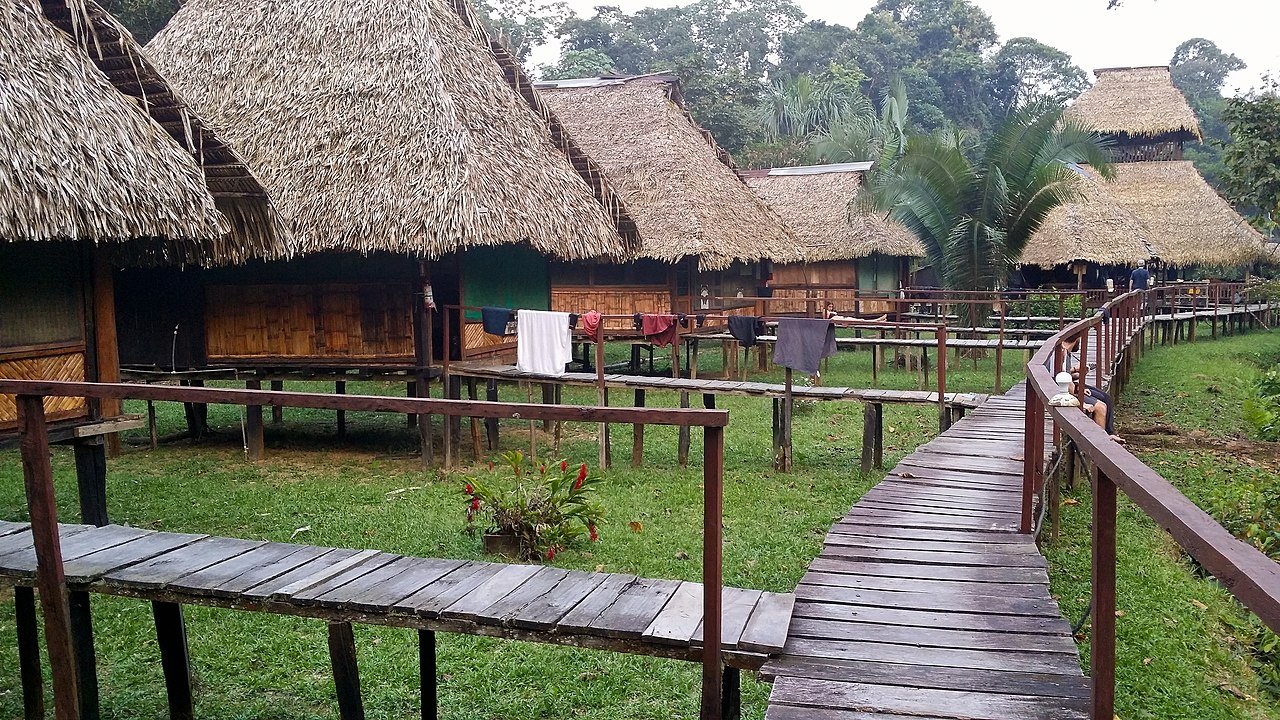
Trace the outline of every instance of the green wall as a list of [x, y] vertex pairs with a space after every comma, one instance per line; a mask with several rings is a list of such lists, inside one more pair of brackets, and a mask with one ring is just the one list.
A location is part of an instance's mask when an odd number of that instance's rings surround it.
[[[521, 246], [478, 247], [465, 252], [462, 259], [463, 303], [469, 306], [495, 306], [516, 309], [550, 309], [550, 288], [547, 258], [534, 250]], [[479, 311], [468, 311], [467, 319], [479, 319]]]

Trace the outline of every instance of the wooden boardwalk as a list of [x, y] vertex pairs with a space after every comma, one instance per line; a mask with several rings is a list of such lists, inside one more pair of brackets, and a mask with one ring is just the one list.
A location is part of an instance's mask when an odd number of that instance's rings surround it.
[[762, 673], [774, 683], [766, 716], [767, 720], [888, 720], [892, 718], [990, 720], [1071, 719], [1088, 717], [1090, 685], [1081, 670], [1070, 627], [1049, 593], [1046, 563], [1030, 536], [1017, 533], [1021, 505], [1024, 385], [992, 399], [902, 461], [831, 528], [821, 553], [801, 579], [784, 652], [765, 663]]
[[[61, 525], [60, 536], [68, 587], [73, 591], [88, 591], [169, 603], [204, 605], [349, 622], [493, 636], [697, 661], [702, 643], [702, 584], [674, 580], [642, 578], [632, 575], [573, 571], [547, 566], [411, 557], [372, 550], [343, 549], [146, 530], [123, 526]], [[726, 666], [754, 670], [783, 644], [794, 596], [726, 587], [723, 592], [723, 647]], [[36, 562], [30, 531], [25, 523], [0, 522], [0, 584], [33, 585]]]
[[[604, 377], [606, 387], [616, 389], [662, 390], [705, 394], [781, 398], [786, 396], [785, 384], [696, 378], [679, 378], [606, 373]], [[934, 391], [792, 385], [792, 395], [795, 399], [879, 403], [938, 404], [938, 393]], [[544, 375], [519, 371], [515, 366], [485, 362], [455, 362], [450, 365], [450, 373], [456, 376], [520, 382], [547, 383], [597, 387], [598, 377], [595, 373], [569, 372], [559, 375]], [[952, 407], [975, 408], [987, 400], [987, 394], [944, 392], [945, 404]]]

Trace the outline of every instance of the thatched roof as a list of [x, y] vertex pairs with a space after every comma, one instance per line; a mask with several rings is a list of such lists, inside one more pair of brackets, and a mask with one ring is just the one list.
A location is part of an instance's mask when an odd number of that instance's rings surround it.
[[189, 0], [147, 47], [148, 53], [197, 108], [248, 161], [291, 223], [296, 249], [302, 253], [328, 250], [387, 251], [431, 258], [468, 247], [526, 243], [541, 252], [568, 259], [629, 256], [636, 241], [624, 209], [588, 161], [563, 134], [539, 102], [518, 64], [493, 44], [465, 0]]
[[1190, 161], [1120, 163], [1113, 165], [1116, 178], [1106, 183], [1091, 169], [1083, 168], [1086, 200], [1055, 209], [1023, 253], [1020, 263], [1048, 267], [1080, 260], [1102, 264], [1132, 265], [1139, 259], [1158, 259], [1174, 267], [1194, 265], [1234, 266], [1254, 262], [1262, 250], [1263, 236], [1239, 216], [1205, 181]]
[[[145, 61], [130, 34], [107, 13], [88, 0], [11, 0], [0, 4], [0, 75], [5, 81], [0, 100], [0, 240], [91, 239], [113, 245], [122, 262], [212, 264], [273, 255], [284, 251], [265, 193], [233, 156], [219, 157], [227, 164], [221, 175], [205, 164], [218, 155], [220, 145], [185, 108]], [[233, 181], [235, 194], [221, 191]]]
[[1095, 69], [1096, 82], [1090, 89], [1081, 94], [1067, 111], [1067, 116], [1100, 133], [1128, 136], [1134, 138], [1157, 138], [1163, 136], [1178, 135], [1188, 139], [1200, 139], [1201, 135], [1197, 120], [1185, 97], [1173, 83], [1169, 66]]
[[856, 212], [853, 206], [862, 181], [862, 174], [873, 166], [867, 162], [744, 171], [748, 183], [790, 226], [800, 240], [803, 259], [808, 262], [854, 259], [877, 253], [895, 256], [924, 257], [925, 250], [917, 237], [900, 224], [891, 220]]
[[739, 177], [732, 159], [706, 131], [697, 126], [684, 107], [678, 82], [669, 74], [621, 78], [594, 78], [537, 84], [548, 104], [585, 150], [602, 168], [634, 217], [641, 237], [641, 256], [672, 262], [696, 256], [702, 269], [724, 269], [736, 260], [751, 262], [766, 259], [783, 262], [799, 260], [796, 237]]

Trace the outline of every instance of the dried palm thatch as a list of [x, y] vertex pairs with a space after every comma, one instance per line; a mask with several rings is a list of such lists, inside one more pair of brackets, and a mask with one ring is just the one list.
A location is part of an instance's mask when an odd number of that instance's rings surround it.
[[628, 78], [598, 78], [538, 84], [542, 96], [588, 154], [603, 168], [609, 181], [624, 200], [639, 229], [642, 256], [672, 262], [695, 256], [703, 270], [721, 270], [738, 261], [752, 262], [765, 259], [783, 262], [799, 261], [796, 238], [777, 215], [764, 204], [738, 176], [732, 160], [705, 130], [699, 128], [684, 108], [678, 82], [670, 75], [653, 75]]
[[1145, 224], [1153, 247], [1162, 261], [1176, 267], [1196, 265], [1234, 266], [1255, 262], [1262, 250], [1263, 236], [1230, 207], [1206, 182], [1190, 161], [1121, 163], [1114, 165], [1116, 176], [1108, 188], [1117, 201]]
[[388, 251], [432, 258], [467, 247], [526, 243], [541, 252], [569, 259], [629, 256], [636, 241], [624, 208], [537, 101], [517, 63], [497, 52], [464, 0], [190, 0], [147, 48], [154, 61], [255, 171], [292, 225], [295, 248], [302, 253], [327, 250]]
[[1094, 71], [1097, 79], [1094, 85], [1082, 94], [1067, 111], [1067, 116], [1100, 133], [1124, 135], [1135, 138], [1153, 138], [1178, 134], [1188, 139], [1200, 139], [1201, 135], [1197, 120], [1185, 97], [1173, 83], [1169, 66], [1143, 67], [1098, 69]]
[[801, 242], [801, 251], [805, 262], [854, 259], [877, 253], [893, 256], [922, 257], [926, 254], [918, 238], [899, 223], [873, 215], [856, 212], [854, 206], [864, 171], [870, 169], [872, 163], [848, 163], [842, 164], [766, 170], [746, 171], [744, 175], [748, 183], [790, 226]]
[[1028, 243], [1020, 257], [1020, 264], [1049, 268], [1079, 261], [1107, 265], [1135, 265], [1139, 260], [1146, 261], [1156, 257], [1146, 225], [1133, 213], [1119, 203], [1109, 191], [1110, 183], [1088, 169], [1078, 168], [1083, 179], [1081, 190], [1082, 200], [1054, 208]]
[[[0, 107], [0, 241], [90, 239], [106, 243], [161, 236], [171, 239], [173, 251], [181, 255], [198, 254], [204, 240], [222, 235], [226, 224], [216, 209], [195, 159], [172, 141], [131, 99], [122, 95], [66, 35], [48, 20], [34, 0], [5, 0], [0, 3], [0, 76], [3, 80]], [[168, 246], [146, 243], [163, 252]], [[65, 9], [82, 13], [83, 5]]]
[[[5, 76], [14, 80], [4, 128], [22, 138], [3, 146], [15, 156], [8, 169], [17, 175], [3, 187], [24, 188], [6, 222], [26, 224], [27, 233], [12, 227], [0, 231], [0, 237], [56, 238], [85, 237], [108, 243], [115, 261], [121, 264], [222, 264], [282, 256], [287, 250], [277, 218], [263, 189], [234, 154], [210, 133], [147, 62], [133, 38], [111, 15], [89, 0], [11, 0], [5, 5], [4, 58], [13, 64]], [[37, 221], [32, 223], [22, 205], [34, 203]]]
[[1199, 265], [1236, 266], [1256, 261], [1263, 250], [1264, 237], [1240, 217], [1205, 181], [1190, 161], [1115, 163], [1115, 178], [1107, 183], [1089, 168], [1080, 169], [1086, 180], [1083, 201], [1055, 209], [1023, 253], [1020, 264], [1050, 267], [1078, 260], [1097, 263], [1132, 265], [1138, 260], [1158, 259], [1173, 267]]

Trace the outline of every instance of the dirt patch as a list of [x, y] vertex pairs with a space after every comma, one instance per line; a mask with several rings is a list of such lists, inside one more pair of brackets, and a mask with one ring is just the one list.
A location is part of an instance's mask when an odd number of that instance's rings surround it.
[[1255, 441], [1246, 439], [1215, 437], [1202, 430], [1188, 430], [1165, 424], [1157, 424], [1144, 427], [1125, 427], [1122, 433], [1130, 449], [1189, 449], [1210, 451], [1227, 454], [1247, 464], [1258, 463], [1273, 465], [1280, 463], [1280, 443]]

